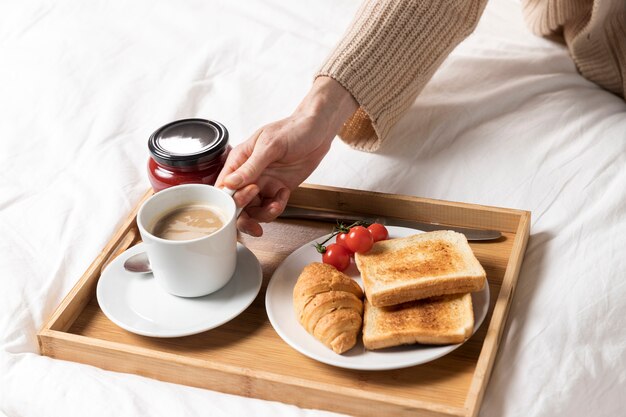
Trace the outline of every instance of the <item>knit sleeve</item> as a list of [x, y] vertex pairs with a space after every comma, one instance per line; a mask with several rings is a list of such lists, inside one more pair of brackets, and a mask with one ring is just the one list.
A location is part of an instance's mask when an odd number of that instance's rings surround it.
[[366, 0], [360, 8], [344, 36], [316, 76], [328, 76], [334, 79], [350, 92], [360, 106], [344, 125], [339, 134], [344, 141], [355, 148], [367, 151], [376, 151], [387, 137], [391, 128], [412, 103], [436, 70], [451, 51], [473, 31], [483, 11], [486, 0]]
[[537, 35], [549, 37], [562, 37], [566, 44], [579, 72], [587, 79], [610, 91], [626, 99], [626, 1], [622, 0], [522, 0], [524, 16], [531, 30]]

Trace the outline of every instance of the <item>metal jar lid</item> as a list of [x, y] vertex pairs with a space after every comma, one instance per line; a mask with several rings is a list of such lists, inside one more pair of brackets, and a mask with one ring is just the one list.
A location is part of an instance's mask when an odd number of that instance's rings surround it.
[[148, 143], [149, 151], [156, 162], [164, 165], [178, 167], [187, 167], [210, 161], [222, 154], [228, 143], [228, 130], [220, 123], [205, 119], [193, 118], [174, 121], [159, 128], [150, 137]]

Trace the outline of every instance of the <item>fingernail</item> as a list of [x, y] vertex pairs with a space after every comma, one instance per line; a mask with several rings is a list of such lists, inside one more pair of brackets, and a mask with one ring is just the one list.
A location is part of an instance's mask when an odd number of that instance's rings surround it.
[[226, 177], [224, 181], [224, 182], [232, 188], [234, 188], [238, 187], [242, 184], [243, 180], [243, 179], [240, 174], [236, 173], [232, 173]]

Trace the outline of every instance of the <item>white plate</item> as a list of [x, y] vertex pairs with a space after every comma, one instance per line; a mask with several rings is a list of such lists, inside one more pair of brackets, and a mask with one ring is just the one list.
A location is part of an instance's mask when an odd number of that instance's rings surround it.
[[111, 262], [103, 272], [97, 285], [97, 298], [101, 309], [112, 322], [129, 331], [141, 335], [155, 337], [180, 337], [200, 333], [222, 325], [242, 313], [256, 298], [262, 283], [262, 272], [258, 260], [250, 250], [238, 243], [237, 264], [234, 275], [225, 287], [214, 293], [203, 297], [193, 298], [185, 298], [172, 295], [164, 291], [154, 280], [152, 274], [139, 274], [126, 271], [123, 267], [124, 261], [131, 256], [145, 250], [141, 243], [126, 251]]
[[[341, 355], [335, 353], [309, 334], [298, 322], [293, 308], [293, 289], [300, 274], [305, 266], [313, 262], [321, 262], [321, 256], [312, 245], [325, 239], [328, 235], [301, 247], [288, 256], [276, 270], [271, 279], [266, 292], [266, 307], [269, 319], [275, 330], [284, 341], [301, 353], [315, 360], [338, 367], [360, 370], [386, 370], [403, 368], [425, 363], [441, 357], [458, 348], [461, 344], [438, 346], [418, 345], [402, 346], [373, 351], [366, 350], [360, 340], [353, 349]], [[489, 286], [485, 285], [484, 289], [472, 294], [475, 322], [473, 334], [478, 329], [486, 316], [489, 304]], [[387, 226], [391, 238], [403, 237], [422, 232], [414, 229], [399, 227]], [[353, 261], [349, 268], [344, 272], [362, 286], [362, 281]]]

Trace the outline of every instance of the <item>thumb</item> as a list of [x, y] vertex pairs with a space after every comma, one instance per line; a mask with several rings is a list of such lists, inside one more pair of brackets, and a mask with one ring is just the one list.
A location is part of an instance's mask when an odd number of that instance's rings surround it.
[[228, 187], [235, 190], [256, 182], [266, 168], [278, 159], [278, 155], [271, 146], [265, 146], [257, 140], [252, 153], [249, 158], [234, 171], [224, 178], [224, 184]]

